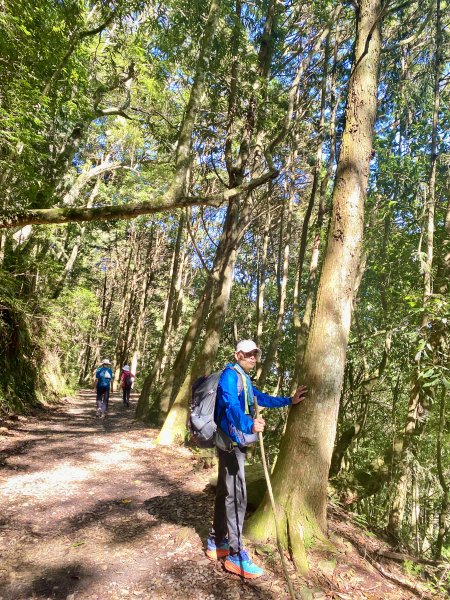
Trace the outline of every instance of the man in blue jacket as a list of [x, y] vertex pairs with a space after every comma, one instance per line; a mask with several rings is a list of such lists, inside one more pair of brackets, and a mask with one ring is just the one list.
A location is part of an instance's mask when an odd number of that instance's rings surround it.
[[245, 464], [246, 446], [257, 441], [258, 433], [264, 431], [265, 423], [264, 419], [254, 417], [254, 396], [260, 406], [270, 408], [296, 404], [303, 400], [307, 390], [303, 385], [297, 389], [293, 397], [275, 397], [262, 393], [254, 387], [248, 374], [255, 366], [261, 355], [261, 351], [252, 340], [242, 340], [237, 345], [235, 355], [236, 363], [227, 365], [220, 377], [217, 394], [215, 418], [220, 436], [217, 449], [219, 462], [213, 528], [207, 541], [206, 555], [213, 560], [226, 557], [224, 565], [227, 570], [247, 578], [257, 578], [265, 572], [253, 562], [243, 547], [242, 532], [247, 500], [244, 464]]

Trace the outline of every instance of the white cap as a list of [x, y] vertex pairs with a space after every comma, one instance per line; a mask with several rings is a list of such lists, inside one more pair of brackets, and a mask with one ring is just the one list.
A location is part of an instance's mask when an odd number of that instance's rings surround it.
[[109, 364], [110, 366], [111, 362], [108, 360], [110, 359], [106, 359], [106, 358], [102, 360], [101, 363], [102, 364]]
[[239, 342], [238, 343], [236, 347], [236, 352], [250, 352], [254, 350], [258, 350], [258, 357], [259, 359], [261, 355], [261, 351], [257, 346], [253, 340], [243, 340]]
[[123, 371], [130, 371], [130, 367], [128, 365], [124, 365], [126, 366], [123, 366]]

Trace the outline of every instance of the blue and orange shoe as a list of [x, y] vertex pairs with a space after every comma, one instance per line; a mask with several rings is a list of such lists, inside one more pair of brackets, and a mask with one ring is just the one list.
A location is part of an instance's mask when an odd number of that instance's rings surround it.
[[224, 538], [218, 545], [213, 537], [208, 537], [207, 542], [206, 556], [212, 560], [217, 560], [224, 557], [228, 556], [229, 552], [229, 546], [228, 541]]
[[232, 573], [236, 574], [249, 579], [253, 579], [264, 575], [264, 570], [254, 564], [245, 550], [241, 550], [239, 553], [228, 556], [224, 563], [225, 569]]

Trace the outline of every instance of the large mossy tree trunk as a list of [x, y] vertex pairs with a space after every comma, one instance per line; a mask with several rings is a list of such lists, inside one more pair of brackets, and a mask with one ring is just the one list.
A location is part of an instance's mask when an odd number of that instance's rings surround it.
[[[345, 124], [332, 201], [332, 213], [323, 268], [319, 284], [316, 309], [308, 339], [303, 366], [302, 381], [308, 388], [308, 398], [299, 406], [291, 410], [273, 476], [273, 486], [278, 512], [276, 517], [284, 546], [291, 549], [293, 558], [298, 568], [304, 572], [307, 568], [306, 549], [316, 542], [325, 541], [327, 528], [327, 482], [336, 430], [339, 402], [344, 373], [347, 346], [352, 314], [355, 281], [359, 264], [364, 224], [364, 207], [372, 150], [373, 130], [377, 105], [377, 87], [381, 41], [380, 22], [381, 0], [362, 0], [356, 13], [357, 28], [354, 59], [349, 85]], [[267, 495], [261, 505], [248, 523], [247, 532], [253, 539], [262, 540], [275, 537], [274, 519]]]
[[[219, 245], [216, 252], [215, 264], [213, 269], [214, 279], [207, 282], [205, 289], [214, 281], [214, 295], [209, 297], [212, 305], [205, 327], [204, 340], [192, 365], [187, 368], [195, 347], [193, 343], [189, 359], [182, 362], [184, 380], [179, 379], [180, 385], [171, 385], [172, 394], [170, 408], [158, 439], [160, 444], [170, 444], [185, 437], [189, 402], [192, 384], [199, 375], [211, 372], [218, 347], [228, 307], [232, 284], [234, 266], [242, 234], [248, 222], [251, 210], [248, 194], [243, 194], [228, 204], [227, 216]], [[237, 142], [238, 134], [236, 130], [236, 108], [240, 101], [238, 93], [240, 33], [242, 3], [237, 1], [232, 50], [233, 54], [232, 69], [233, 76], [228, 103], [227, 130], [225, 148], [225, 157], [230, 189], [242, 185], [252, 155], [251, 146], [259, 116], [258, 109], [259, 94], [267, 85], [273, 49], [273, 38], [277, 13], [275, 0], [270, 0], [267, 6], [265, 23], [258, 56], [258, 80], [253, 82], [253, 92], [248, 103], [246, 118], [242, 127], [238, 153], [234, 159], [233, 147]], [[196, 329], [197, 340], [207, 313], [203, 311], [198, 326], [195, 317], [190, 325]], [[255, 154], [252, 169], [256, 173], [260, 165]], [[256, 130], [257, 139], [261, 130]]]
[[228, 307], [233, 280], [233, 273], [237, 255], [238, 245], [242, 229], [242, 224], [247, 222], [249, 210], [249, 204], [245, 203], [243, 212], [235, 201], [229, 205], [226, 223], [222, 237], [223, 244], [222, 246], [223, 252], [218, 280], [213, 304], [205, 326], [205, 332], [202, 346], [198, 352], [192, 365], [188, 370], [168, 413], [157, 440], [161, 445], [169, 445], [184, 440], [192, 385], [198, 377], [211, 372], [219, 344]]

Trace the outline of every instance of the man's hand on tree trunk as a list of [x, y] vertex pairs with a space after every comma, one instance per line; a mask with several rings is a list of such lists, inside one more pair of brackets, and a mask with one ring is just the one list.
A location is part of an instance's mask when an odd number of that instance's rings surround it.
[[292, 404], [294, 405], [299, 403], [306, 398], [307, 390], [306, 386], [303, 386], [303, 385], [298, 387], [292, 399]]

